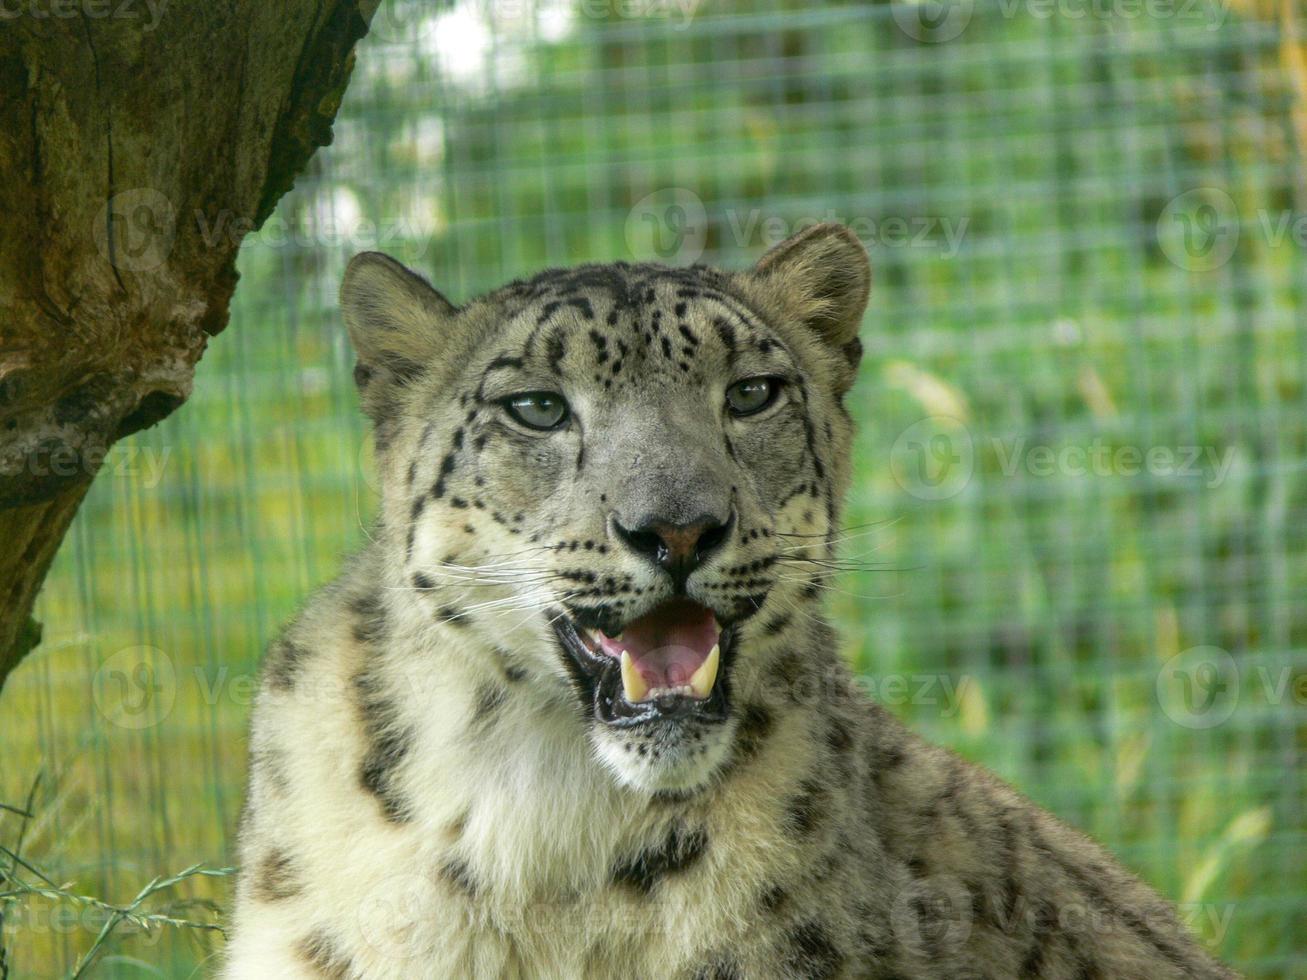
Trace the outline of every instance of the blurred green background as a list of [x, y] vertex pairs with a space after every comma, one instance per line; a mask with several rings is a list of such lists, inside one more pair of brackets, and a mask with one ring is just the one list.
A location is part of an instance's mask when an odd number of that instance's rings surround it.
[[[840, 578], [832, 600], [849, 656], [877, 695], [923, 733], [986, 765], [1105, 844], [1173, 900], [1205, 941], [1250, 977], [1307, 976], [1307, 324], [1307, 16], [1298, 0], [962, 0], [841, 5], [660, 0], [501, 0], [447, 4], [386, 3], [363, 45], [334, 138], [243, 251], [231, 324], [203, 358], [191, 401], [167, 422], [120, 445], [95, 483], [39, 600], [47, 640], [10, 680], [0, 715], [0, 801], [19, 805], [44, 770], [23, 846], [28, 859], [81, 893], [127, 902], [153, 875], [232, 861], [253, 673], [264, 642], [364, 538], [375, 500], [335, 291], [347, 255], [377, 247], [415, 265], [455, 300], [546, 265], [619, 258], [743, 265], [803, 223], [833, 217], [851, 223], [870, 249], [877, 278], [863, 333], [867, 354], [851, 407], [861, 424], [845, 551], [880, 567]], [[13, 977], [58, 975], [90, 946], [101, 921], [26, 902], [5, 923]], [[184, 977], [204, 974], [220, 940], [188, 931], [145, 934], [128, 926], [111, 941], [98, 975]], [[184, 883], [174, 909], [201, 919], [227, 899], [228, 880]], [[12, 847], [20, 820], [0, 813], [0, 841]]]

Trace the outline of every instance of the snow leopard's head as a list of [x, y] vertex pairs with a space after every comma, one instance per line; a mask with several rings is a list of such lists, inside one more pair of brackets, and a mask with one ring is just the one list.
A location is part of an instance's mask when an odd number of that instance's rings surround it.
[[416, 274], [376, 252], [355, 257], [341, 289], [345, 317], [360, 360], [356, 373], [366, 411], [375, 419], [387, 527], [395, 561], [432, 622], [463, 631], [520, 666], [521, 682], [565, 696], [580, 707], [596, 757], [627, 784], [653, 790], [688, 791], [708, 781], [730, 755], [742, 698], [798, 610], [816, 599], [847, 476], [851, 426], [840, 400], [852, 382], [861, 351], [857, 336], [871, 277], [865, 250], [845, 227], [824, 223], [787, 239], [746, 272], [619, 263], [550, 271], [506, 286], [457, 309]]

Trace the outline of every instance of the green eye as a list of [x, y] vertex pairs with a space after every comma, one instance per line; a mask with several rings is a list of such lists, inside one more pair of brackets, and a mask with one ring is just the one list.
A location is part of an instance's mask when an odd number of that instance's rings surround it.
[[726, 399], [728, 408], [733, 415], [740, 417], [756, 414], [772, 404], [780, 390], [781, 384], [779, 379], [767, 377], [753, 377], [738, 381], [726, 390]]
[[566, 401], [560, 394], [548, 392], [531, 392], [507, 397], [502, 403], [509, 414], [519, 423], [529, 428], [544, 431], [558, 428], [567, 420], [569, 412]]

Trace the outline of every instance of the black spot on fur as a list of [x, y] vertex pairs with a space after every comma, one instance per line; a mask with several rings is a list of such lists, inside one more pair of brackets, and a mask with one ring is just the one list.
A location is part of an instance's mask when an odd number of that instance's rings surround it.
[[507, 699], [507, 691], [495, 685], [485, 685], [478, 692], [473, 714], [473, 724], [483, 726], [491, 722], [495, 714]]
[[835, 945], [825, 927], [820, 922], [810, 921], [799, 926], [788, 935], [785, 962], [792, 973], [808, 980], [827, 980], [836, 976], [844, 961], [844, 956]]
[[425, 508], [426, 498], [425, 494], [421, 494], [413, 499], [410, 509], [410, 522], [417, 521]]
[[346, 980], [354, 972], [349, 958], [342, 953], [328, 934], [322, 929], [316, 929], [297, 944], [297, 953], [326, 980]]
[[852, 746], [853, 738], [850, 728], [843, 720], [832, 716], [828, 721], [826, 736], [826, 743], [832, 751], [838, 753], [847, 753]]
[[764, 891], [759, 900], [760, 907], [765, 914], [772, 915], [783, 909], [788, 901], [789, 896], [787, 890], [779, 885], [773, 885]]
[[702, 857], [708, 846], [707, 836], [701, 829], [687, 830], [679, 824], [673, 826], [667, 837], [660, 845], [640, 853], [633, 858], [618, 865], [613, 872], [613, 881], [647, 896], [665, 876], [685, 871]]
[[292, 897], [301, 891], [302, 883], [288, 855], [279, 848], [274, 848], [259, 858], [252, 877], [255, 898], [264, 902], [277, 902]]
[[451, 606], [443, 606], [436, 610], [435, 616], [438, 621], [452, 626], [465, 627], [468, 625], [468, 618], [464, 613], [455, 607]]
[[446, 480], [453, 472], [455, 468], [456, 451], [451, 451], [444, 456], [441, 462], [437, 478], [432, 487], [432, 496], [436, 499], [443, 498], [446, 488]]
[[[656, 790], [650, 795], [651, 803], [659, 806], [674, 807], [684, 805], [701, 794], [702, 790], [698, 789], [688, 790]], [[628, 741], [625, 745], [626, 752], [631, 750], [631, 745]]]
[[354, 677], [356, 700], [368, 745], [360, 767], [359, 778], [361, 786], [376, 798], [386, 819], [396, 823], [403, 823], [411, 819], [409, 803], [394, 785], [397, 771], [411, 749], [414, 732], [400, 724], [394, 704], [385, 694], [378, 679], [364, 670]]
[[730, 354], [734, 354], [736, 347], [736, 335], [733, 326], [723, 318], [715, 317], [713, 324], [723, 345]]
[[265, 659], [264, 676], [272, 689], [281, 692], [287, 692], [293, 689], [297, 677], [308, 655], [308, 651], [303, 646], [283, 636], [271, 646]]
[[560, 371], [560, 364], [566, 353], [566, 344], [561, 332], [556, 331], [550, 335], [546, 345], [547, 355], [550, 367], [556, 373]]
[[1029, 978], [1038, 978], [1044, 976], [1044, 942], [1037, 936], [1032, 939], [1021, 966], [1019, 976], [1025, 980]]
[[290, 779], [285, 751], [279, 746], [273, 745], [251, 750], [250, 764], [251, 772], [259, 774], [273, 791], [280, 796], [286, 796], [290, 790]]
[[737, 758], [741, 761], [746, 761], [757, 755], [770, 734], [774, 724], [772, 713], [768, 708], [760, 704], [747, 704], [741, 710], [736, 736]]
[[875, 745], [870, 754], [870, 772], [873, 780], [879, 785], [887, 774], [891, 773], [902, 765], [906, 760], [906, 753], [901, 745], [890, 743], [891, 744]]
[[785, 631], [793, 620], [789, 613], [783, 613], [778, 615], [766, 623], [764, 627], [764, 632], [768, 635], [775, 636]]
[[355, 618], [353, 626], [353, 635], [356, 642], [368, 644], [376, 642], [384, 637], [387, 627], [385, 608], [378, 593], [365, 592], [355, 597], [349, 602], [349, 607]]
[[473, 898], [477, 895], [478, 887], [469, 867], [464, 861], [457, 859], [450, 859], [440, 867], [439, 874], [442, 879], [467, 896]]
[[786, 804], [785, 817], [787, 827], [794, 836], [806, 838], [811, 835], [820, 822], [826, 800], [825, 790], [812, 780], [806, 780], [801, 784], [800, 792], [789, 798]]
[[496, 649], [496, 657], [506, 679], [512, 683], [518, 683], [526, 678], [528, 672], [514, 661], [511, 654], [501, 649]]
[[731, 956], [719, 956], [698, 968], [693, 975], [694, 980], [741, 980], [742, 976], [739, 965]]
[[411, 578], [412, 583], [415, 589], [422, 591], [429, 591], [435, 588], [435, 583], [430, 577], [423, 572], [414, 572]]

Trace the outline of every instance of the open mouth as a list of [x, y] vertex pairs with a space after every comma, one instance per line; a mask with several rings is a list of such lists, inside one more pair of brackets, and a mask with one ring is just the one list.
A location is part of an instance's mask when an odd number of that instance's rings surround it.
[[654, 721], [688, 718], [705, 721], [724, 721], [727, 716], [727, 676], [734, 631], [722, 627], [710, 609], [685, 597], [666, 601], [646, 614], [624, 624], [614, 636], [563, 615], [554, 617], [554, 626], [579, 686], [593, 698], [596, 717], [608, 724], [623, 727]]

